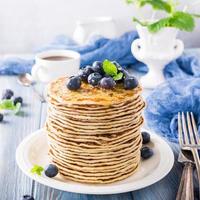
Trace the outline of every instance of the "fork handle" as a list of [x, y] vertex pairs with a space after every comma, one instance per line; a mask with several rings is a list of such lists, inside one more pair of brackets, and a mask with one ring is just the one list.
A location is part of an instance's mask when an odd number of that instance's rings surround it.
[[197, 149], [192, 149], [191, 152], [192, 150], [193, 157], [194, 159], [197, 172], [198, 181], [199, 195], [200, 197], [200, 161], [198, 151]]
[[188, 162], [187, 162], [184, 164], [184, 168], [182, 174], [180, 183], [178, 191], [176, 198], [176, 200], [194, 200], [194, 196], [193, 181], [193, 164]]

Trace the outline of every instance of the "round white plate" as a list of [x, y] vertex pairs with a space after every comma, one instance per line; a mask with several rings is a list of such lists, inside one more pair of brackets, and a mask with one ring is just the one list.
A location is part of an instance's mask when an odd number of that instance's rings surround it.
[[42, 184], [61, 190], [71, 192], [87, 194], [113, 194], [127, 192], [137, 190], [148, 186], [160, 180], [169, 173], [173, 165], [174, 161], [174, 156], [172, 151], [169, 145], [162, 138], [155, 134], [151, 132], [151, 143], [147, 146], [153, 147], [154, 155], [149, 159], [141, 162], [141, 165], [138, 171], [130, 177], [122, 181], [117, 182], [110, 184], [102, 184], [98, 185], [92, 184], [84, 184], [71, 181], [65, 180], [59, 175], [53, 178], [48, 178], [43, 174], [40, 176], [31, 173], [30, 170], [33, 166], [35, 164], [42, 166], [45, 166], [49, 164], [47, 140], [45, 130], [41, 129], [37, 131], [32, 133], [25, 138], [18, 147], [16, 151], [16, 160], [19, 167], [27, 176]]

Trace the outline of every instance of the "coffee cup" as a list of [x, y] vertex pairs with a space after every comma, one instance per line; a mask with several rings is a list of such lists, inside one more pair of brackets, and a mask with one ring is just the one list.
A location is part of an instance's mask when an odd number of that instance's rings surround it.
[[68, 50], [47, 50], [49, 51], [42, 52], [36, 55], [35, 60], [35, 64], [32, 68], [31, 75], [32, 73], [33, 79], [37, 82], [47, 83], [57, 78], [63, 76], [71, 76], [77, 74], [78, 71], [80, 66], [80, 54], [74, 51]]

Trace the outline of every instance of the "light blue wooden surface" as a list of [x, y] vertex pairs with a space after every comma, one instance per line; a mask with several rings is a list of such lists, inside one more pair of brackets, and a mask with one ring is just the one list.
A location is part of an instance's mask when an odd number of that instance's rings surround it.
[[[16, 95], [23, 97], [25, 104], [20, 115], [6, 115], [3, 123], [0, 123], [0, 200], [21, 200], [21, 197], [25, 194], [33, 194], [36, 200], [134, 200], [174, 200], [178, 185], [182, 166], [176, 162], [172, 170], [167, 177], [155, 184], [149, 187], [140, 190], [122, 194], [114, 195], [84, 195], [59, 191], [42, 185], [31, 180], [23, 174], [17, 166], [15, 160], [15, 151], [18, 145], [26, 135], [30, 134], [31, 132], [43, 127], [46, 116], [46, 104], [41, 104], [37, 98], [33, 94], [31, 88], [23, 87], [17, 84], [17, 77], [0, 76], [0, 94], [3, 89], [8, 88], [13, 89]], [[170, 144], [172, 145], [176, 156], [178, 151], [178, 146]]]
[[[46, 105], [40, 103], [38, 99], [33, 94], [31, 89], [18, 85], [16, 77], [0, 76], [0, 94], [3, 89], [10, 88], [14, 90], [16, 95], [23, 97], [25, 104], [20, 115], [17, 116], [13, 115], [6, 115], [3, 123], [0, 123], [0, 200], [21, 200], [24, 194], [33, 194], [36, 200], [175, 200], [175, 198], [182, 170], [181, 164], [175, 162], [174, 166], [170, 173], [165, 178], [149, 187], [140, 190], [122, 194], [114, 195], [84, 195], [59, 191], [34, 182], [24, 175], [16, 165], [15, 156], [15, 152], [18, 145], [25, 136], [38, 129], [43, 127], [46, 116]], [[175, 154], [175, 159], [177, 159], [178, 151], [178, 146], [174, 144], [170, 144]], [[195, 50], [196, 51], [200, 52], [200, 48]], [[145, 96], [146, 94], [151, 91], [145, 91]], [[187, 50], [190, 51], [195, 51], [193, 50]]]

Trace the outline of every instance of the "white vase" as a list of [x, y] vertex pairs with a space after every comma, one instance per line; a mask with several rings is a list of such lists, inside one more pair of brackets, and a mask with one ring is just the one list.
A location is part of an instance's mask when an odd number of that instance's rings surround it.
[[114, 38], [117, 36], [116, 27], [114, 20], [110, 17], [95, 17], [97, 18], [93, 18], [77, 21], [76, 27], [73, 35], [73, 39], [78, 43], [80, 44], [84, 44], [87, 43], [90, 38], [95, 35], [99, 35], [108, 38]]
[[176, 39], [178, 31], [177, 29], [168, 27], [162, 29], [158, 32], [157, 33], [153, 33], [149, 32], [148, 28], [140, 25], [137, 25], [137, 30], [139, 35], [139, 39], [134, 40], [131, 47], [132, 52], [136, 59], [144, 63], [148, 66], [149, 70], [149, 72], [140, 79], [141, 83], [144, 88], [153, 88], [162, 83], [165, 81], [163, 73], [163, 70], [165, 66], [166, 65], [173, 60], [179, 57], [182, 53], [184, 49], [184, 45], [182, 41], [178, 39]]

